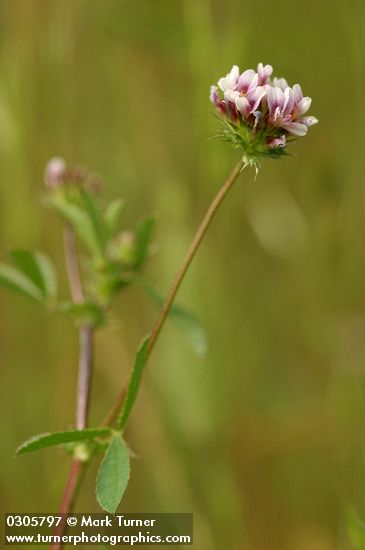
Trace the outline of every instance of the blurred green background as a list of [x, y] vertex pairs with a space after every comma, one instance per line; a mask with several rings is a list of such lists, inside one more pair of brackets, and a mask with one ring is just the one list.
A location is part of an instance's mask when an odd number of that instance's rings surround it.
[[[13, 248], [44, 249], [60, 269], [62, 296], [68, 296], [63, 264], [61, 226], [55, 215], [40, 205], [45, 162], [56, 154], [91, 167], [105, 178], [105, 198], [123, 196], [128, 202], [123, 222], [127, 228], [150, 211], [158, 212], [155, 252], [147, 269], [155, 286], [165, 293], [196, 227], [212, 196], [239, 156], [223, 143], [207, 140], [217, 127], [208, 98], [209, 88], [237, 62], [242, 70], [261, 62], [273, 64], [276, 75], [301, 83], [305, 94], [314, 97], [311, 111], [321, 122], [293, 146], [289, 160], [265, 163], [254, 185], [253, 172], [244, 174], [220, 211], [179, 294], [179, 302], [194, 310], [208, 329], [210, 348], [205, 357], [196, 357], [174, 326], [166, 327], [147, 370], [140, 396], [128, 427], [127, 440], [137, 455], [133, 462], [132, 477], [121, 509], [127, 511], [195, 512], [195, 547], [204, 550], [322, 550], [365, 549], [365, 269], [364, 102], [365, 5], [363, 0], [323, 0], [319, 2], [213, 0], [0, 0], [0, 260]], [[1, 406], [1, 506], [4, 511], [56, 511], [69, 465], [62, 452], [53, 449], [13, 459], [15, 446], [35, 433], [70, 427], [73, 423], [78, 339], [68, 318], [46, 315], [38, 306], [0, 290]], [[91, 423], [98, 423], [126, 379], [138, 341], [150, 328], [156, 312], [137, 287], [123, 294], [114, 308], [112, 325], [98, 333]], [[93, 492], [95, 469], [90, 472], [77, 507], [81, 511], [99, 511]]]

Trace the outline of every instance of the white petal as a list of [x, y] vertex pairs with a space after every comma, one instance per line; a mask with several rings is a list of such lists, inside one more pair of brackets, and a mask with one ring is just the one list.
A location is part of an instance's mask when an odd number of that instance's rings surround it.
[[310, 97], [305, 97], [297, 104], [296, 111], [296, 115], [297, 117], [307, 112], [310, 107], [312, 100]]
[[283, 109], [286, 113], [290, 113], [292, 110], [294, 103], [294, 97], [293, 90], [289, 87], [287, 87], [284, 91], [284, 102]]
[[279, 106], [277, 106], [272, 116], [272, 121], [278, 125], [282, 120], [281, 111]]
[[271, 75], [273, 71], [273, 67], [267, 63], [264, 67], [263, 63], [259, 63], [258, 66], [258, 73], [261, 74], [266, 74], [264, 75], [269, 76]]
[[259, 78], [257, 73], [256, 72], [248, 88], [247, 93], [251, 92], [252, 91], [258, 86], [258, 82]]
[[240, 75], [239, 67], [236, 65], [234, 65], [231, 70], [229, 74], [230, 77], [236, 84], [238, 80]]
[[246, 97], [244, 96], [239, 96], [236, 100], [235, 102], [237, 110], [245, 117], [247, 117], [250, 113], [251, 109], [250, 104]]
[[264, 66], [261, 62], [258, 65], [257, 71], [259, 79], [259, 84], [262, 85], [266, 83], [270, 77], [273, 71], [273, 67], [272, 66], [268, 64]]
[[297, 104], [298, 103], [303, 99], [303, 94], [301, 88], [299, 84], [295, 84], [293, 87], [294, 96], [294, 100]]
[[245, 93], [257, 86], [258, 77], [254, 70], [250, 69], [248, 69], [240, 76], [237, 85], [237, 89]]
[[236, 99], [240, 97], [240, 93], [231, 89], [226, 89], [224, 92], [224, 99], [230, 101], [234, 103], [236, 100]]
[[282, 111], [284, 104], [284, 94], [281, 88], [277, 86], [273, 86], [267, 91], [269, 105], [269, 109], [270, 113], [274, 111], [278, 106], [281, 112]]
[[217, 100], [219, 96], [218, 94], [218, 90], [216, 86], [214, 85], [213, 84], [210, 88], [210, 93], [209, 98], [212, 103], [216, 103]]
[[283, 90], [288, 87], [288, 82], [283, 78], [278, 78], [276, 76], [273, 80], [273, 85], [282, 89]]
[[239, 67], [236, 65], [234, 65], [229, 73], [218, 81], [218, 84], [222, 91], [224, 91], [227, 89], [231, 88], [231, 89], [235, 88], [239, 78]]
[[308, 128], [318, 123], [319, 122], [317, 118], [313, 116], [308, 116], [299, 120], [298, 122], [307, 126]]
[[267, 90], [267, 97], [268, 101], [269, 111], [271, 114], [276, 108], [276, 99], [275, 88], [270, 86]]
[[301, 123], [295, 122], [289, 122], [282, 125], [287, 130], [294, 135], [301, 136], [305, 136], [307, 133], [308, 129], [306, 125]]
[[257, 86], [253, 91], [248, 93], [247, 96], [249, 102], [251, 106], [251, 112], [256, 111], [262, 99], [266, 94], [265, 88], [261, 86]]

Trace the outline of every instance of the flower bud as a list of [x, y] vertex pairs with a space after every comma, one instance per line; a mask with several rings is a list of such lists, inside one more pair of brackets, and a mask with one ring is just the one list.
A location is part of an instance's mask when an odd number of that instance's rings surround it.
[[134, 234], [130, 231], [122, 231], [113, 242], [110, 249], [110, 254], [112, 258], [116, 261], [121, 263], [125, 266], [133, 266], [136, 260], [136, 253], [135, 238]]
[[286, 145], [286, 137], [287, 136], [283, 135], [279, 137], [269, 137], [266, 142], [269, 148], [271, 149], [280, 148], [284, 148]]
[[50, 159], [47, 164], [45, 170], [44, 177], [45, 183], [48, 188], [54, 188], [60, 186], [63, 182], [66, 169], [66, 164], [64, 159], [60, 157], [55, 157]]

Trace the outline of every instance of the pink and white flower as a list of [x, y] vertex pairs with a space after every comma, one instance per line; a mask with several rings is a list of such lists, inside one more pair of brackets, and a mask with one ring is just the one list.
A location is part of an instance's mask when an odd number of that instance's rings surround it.
[[255, 88], [245, 92], [243, 88], [242, 92], [238, 89], [233, 91], [231, 90], [225, 90], [224, 98], [234, 104], [235, 104], [237, 111], [241, 114], [244, 119], [246, 119], [253, 113], [257, 110], [260, 103], [265, 93], [264, 87], [259, 86]]
[[311, 98], [303, 96], [300, 85], [296, 84], [291, 88], [285, 78], [272, 78], [273, 66], [259, 63], [256, 71], [252, 69], [245, 70], [241, 75], [238, 65], [234, 65], [229, 73], [218, 81], [218, 86], [212, 86], [210, 90], [210, 99], [224, 120], [228, 120], [231, 124], [223, 133], [225, 139], [244, 149], [247, 155], [257, 158], [266, 155], [265, 151], [270, 151], [277, 156], [286, 152], [279, 153], [286, 148], [288, 135], [305, 136], [310, 127], [319, 121], [313, 116], [304, 116], [307, 112], [311, 105]]
[[210, 97], [209, 95], [210, 100], [221, 114], [225, 114], [226, 112], [225, 104], [224, 103], [220, 97], [217, 86], [213, 85], [210, 88]]
[[271, 83], [273, 86], [281, 88], [283, 91], [287, 88], [289, 87], [288, 83], [286, 79], [281, 77], [281, 78], [274, 77]]
[[234, 65], [231, 70], [226, 76], [227, 77], [223, 77], [218, 81], [218, 85], [223, 92], [227, 89], [234, 89], [240, 77], [239, 68], [237, 65]]
[[260, 64], [259, 62], [257, 70], [258, 78], [258, 85], [263, 86], [269, 83], [270, 79], [271, 76], [273, 72], [273, 68], [272, 66], [268, 64], [264, 66], [261, 62]]
[[[233, 66], [231, 71], [226, 76], [218, 81], [218, 85], [223, 92], [224, 104], [222, 104], [217, 88], [211, 88], [211, 100], [222, 113], [225, 109], [229, 112], [236, 118], [237, 117], [236, 110], [246, 119], [257, 109], [262, 98], [265, 94], [265, 90], [262, 86], [258, 86], [259, 76], [254, 70], [249, 69], [240, 75], [238, 66]], [[267, 78], [268, 70], [266, 67], [262, 67], [262, 78]]]
[[290, 133], [297, 136], [305, 136], [308, 130], [308, 127], [318, 122], [315, 117], [302, 117], [303, 114], [307, 112], [311, 104], [311, 98], [307, 97], [303, 97], [303, 93], [299, 84], [295, 84], [293, 88], [287, 87], [283, 90], [278, 86], [270, 86], [266, 91], [267, 95], [269, 112], [268, 121], [269, 125], [285, 129]]

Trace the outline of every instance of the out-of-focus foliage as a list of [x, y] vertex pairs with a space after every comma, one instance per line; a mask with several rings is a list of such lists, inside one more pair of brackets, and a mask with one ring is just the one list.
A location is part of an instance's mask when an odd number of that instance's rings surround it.
[[[320, 124], [292, 148], [293, 158], [265, 163], [254, 185], [253, 174], [245, 174], [220, 211], [180, 293], [178, 301], [195, 311], [206, 325], [210, 344], [207, 356], [197, 357], [171, 323], [166, 329], [150, 361], [125, 437], [137, 455], [123, 505], [125, 511], [194, 511], [196, 546], [205, 550], [316, 550], [351, 549], [361, 545], [365, 513], [365, 368], [365, 188], [363, 178], [364, 3], [360, 0], [309, 3], [200, 0], [2, 0], [0, 7], [0, 261], [6, 261], [8, 250], [44, 250], [60, 272], [59, 295], [66, 295], [60, 221], [50, 209], [39, 210], [44, 164], [55, 154], [91, 167], [104, 177], [106, 199], [128, 199], [123, 216], [127, 228], [147, 212], [158, 211], [156, 250], [151, 262], [152, 284], [164, 293], [211, 197], [236, 160], [236, 153], [224, 144], [208, 140], [218, 128], [208, 98], [209, 86], [235, 62], [243, 69], [263, 60], [310, 95]], [[1, 291], [0, 331], [2, 407], [1, 426], [2, 474], [0, 496], [4, 511], [56, 511], [67, 471], [67, 457], [54, 449], [13, 459], [14, 449], [31, 434], [73, 428], [78, 339], [67, 316], [49, 317], [35, 303]], [[97, 337], [91, 425], [97, 425], [125, 382], [140, 338], [150, 330], [156, 311], [139, 288], [130, 288], [115, 305], [113, 326], [101, 330]], [[94, 492], [95, 471], [88, 476], [77, 508], [81, 511], [99, 510]]]

